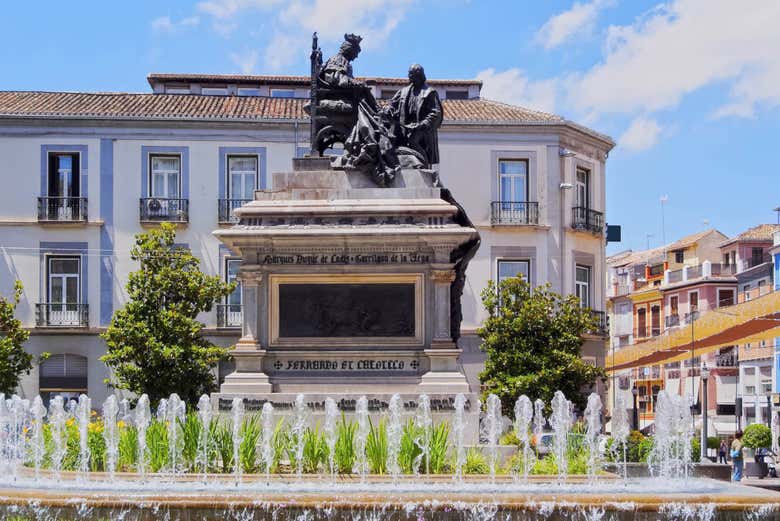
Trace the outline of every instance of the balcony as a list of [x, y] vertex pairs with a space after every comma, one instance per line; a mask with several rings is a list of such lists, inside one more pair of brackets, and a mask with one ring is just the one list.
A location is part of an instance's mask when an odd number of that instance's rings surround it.
[[217, 316], [217, 328], [241, 328], [243, 316], [242, 309], [242, 305], [238, 304], [219, 304], [216, 306]]
[[88, 304], [67, 303], [38, 303], [36, 306], [36, 326], [41, 327], [88, 327]]
[[238, 223], [238, 218], [233, 213], [234, 210], [251, 201], [250, 199], [220, 199], [218, 202], [218, 224], [234, 224]]
[[572, 224], [572, 228], [576, 230], [584, 230], [596, 234], [602, 234], [605, 228], [604, 215], [603, 213], [584, 207], [573, 207]]
[[539, 217], [538, 202], [521, 202], [495, 201], [491, 203], [491, 225], [534, 225], [538, 224]]
[[608, 335], [608, 318], [605, 312], [601, 311], [597, 311], [591, 310], [590, 312], [592, 316], [596, 322], [595, 329], [589, 332], [592, 334], [604, 336]]
[[158, 198], [140, 198], [140, 222], [175, 222], [184, 223], [188, 222], [189, 204], [188, 199]]
[[716, 360], [716, 367], [737, 367], [737, 358], [736, 354], [732, 352], [732, 353], [717, 355]]
[[38, 197], [38, 221], [44, 223], [62, 223], [87, 222], [87, 198], [83, 197], [46, 197]]
[[669, 315], [665, 317], [665, 324], [666, 328], [668, 328], [675, 327], [680, 325], [680, 318], [679, 314], [672, 314], [674, 315]]

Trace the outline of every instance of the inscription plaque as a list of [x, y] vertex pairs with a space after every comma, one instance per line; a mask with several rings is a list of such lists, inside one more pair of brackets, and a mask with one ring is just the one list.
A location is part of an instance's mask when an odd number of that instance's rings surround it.
[[413, 337], [415, 333], [415, 287], [414, 283], [348, 284], [313, 283], [309, 284], [289, 284], [281, 283], [279, 287], [279, 338], [323, 337]]

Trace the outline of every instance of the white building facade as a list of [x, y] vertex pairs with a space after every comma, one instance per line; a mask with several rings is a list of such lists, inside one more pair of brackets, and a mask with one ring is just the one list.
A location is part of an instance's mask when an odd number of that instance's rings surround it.
[[[10, 296], [15, 279], [24, 283], [24, 293], [17, 315], [32, 332], [25, 349], [37, 356], [45, 352], [52, 355], [22, 379], [21, 395], [88, 392], [100, 404], [110, 391], [103, 381], [110, 376], [100, 358], [106, 351], [100, 335], [127, 298], [124, 290], [128, 274], [139, 267], [128, 256], [136, 234], [167, 220], [178, 223], [177, 243], [193, 250], [205, 272], [231, 280], [236, 274], [238, 263], [211, 233], [220, 226], [231, 226], [231, 210], [253, 196], [254, 189], [268, 188], [271, 172], [291, 171], [291, 159], [307, 151], [309, 126], [304, 111], [307, 77], [150, 75], [151, 94], [0, 92], [0, 152], [6, 159], [0, 169], [6, 188], [0, 195], [0, 293]], [[480, 99], [478, 81], [430, 81], [444, 100], [445, 121], [440, 133], [440, 177], [466, 211], [482, 236], [482, 246], [469, 266], [463, 298], [462, 361], [473, 391], [479, 391], [477, 375], [484, 359], [475, 333], [485, 316], [479, 295], [489, 281], [523, 272], [535, 285], [550, 282], [555, 291], [580, 295], [583, 305], [603, 314], [605, 280], [605, 160], [614, 144], [609, 138], [556, 116]], [[241, 317], [240, 290], [201, 318], [207, 336], [218, 344], [230, 346], [239, 338]], [[603, 328], [588, 337], [583, 354], [594, 363], [604, 365]], [[378, 98], [387, 98], [404, 83], [403, 79], [366, 79]]]

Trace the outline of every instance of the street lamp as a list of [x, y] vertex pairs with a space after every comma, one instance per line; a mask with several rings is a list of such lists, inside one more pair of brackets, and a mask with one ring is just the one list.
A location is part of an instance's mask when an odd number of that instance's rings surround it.
[[702, 418], [701, 441], [701, 457], [700, 461], [703, 462], [707, 455], [708, 421], [707, 417], [708, 413], [707, 409], [708, 405], [707, 386], [709, 374], [709, 370], [705, 362], [702, 365], [700, 374], [703, 387], [702, 406]]
[[635, 384], [632, 388], [633, 402], [633, 430], [639, 430], [639, 418], [638, 413], [637, 402], [638, 390]]

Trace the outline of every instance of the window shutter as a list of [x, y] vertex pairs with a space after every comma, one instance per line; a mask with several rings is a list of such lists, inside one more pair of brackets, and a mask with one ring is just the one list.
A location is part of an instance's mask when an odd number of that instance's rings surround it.
[[57, 194], [57, 181], [58, 177], [57, 170], [57, 158], [56, 154], [49, 153], [48, 158], [48, 193], [43, 195], [47, 195], [52, 196]]
[[80, 196], [80, 158], [79, 154], [73, 154], [72, 157], [72, 194], [75, 198]]

